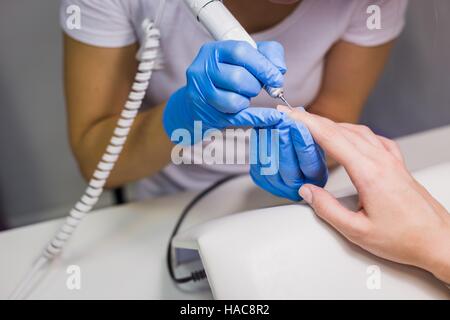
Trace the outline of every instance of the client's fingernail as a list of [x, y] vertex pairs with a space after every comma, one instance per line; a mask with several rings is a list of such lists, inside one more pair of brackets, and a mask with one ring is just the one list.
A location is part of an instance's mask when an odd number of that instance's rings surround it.
[[283, 105], [279, 105], [278, 104], [277, 109], [279, 112], [290, 113], [291, 111], [292, 110], [288, 107]]
[[313, 197], [311, 189], [307, 186], [306, 187], [305, 185], [301, 187], [299, 191], [299, 195], [309, 204], [312, 204]]

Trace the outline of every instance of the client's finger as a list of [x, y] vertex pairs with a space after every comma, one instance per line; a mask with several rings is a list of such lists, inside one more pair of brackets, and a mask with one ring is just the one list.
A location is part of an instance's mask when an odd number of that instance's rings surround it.
[[[370, 159], [375, 159], [379, 156], [380, 152], [386, 152], [384, 146], [380, 143], [376, 137], [371, 137], [361, 134], [361, 132], [353, 130], [342, 125], [338, 124], [341, 129], [343, 134], [362, 154], [366, 156]], [[374, 142], [373, 138], [376, 140]]]
[[381, 143], [382, 143], [386, 150], [390, 152], [393, 156], [403, 163], [404, 163], [404, 159], [402, 154], [397, 144], [397, 143], [392, 140], [389, 139], [382, 136], [377, 135], [377, 137]]
[[361, 211], [357, 212], [354, 212], [346, 208], [332, 195], [328, 191], [313, 185], [306, 184], [302, 186], [299, 192], [305, 201], [311, 205], [317, 215], [333, 226], [336, 229], [351, 241], [355, 238], [355, 236], [364, 234], [370, 223], [367, 217]]
[[297, 121], [299, 121], [306, 125], [319, 145], [331, 156], [339, 163], [345, 167], [349, 174], [358, 176], [358, 174], [365, 169], [363, 167], [366, 162], [367, 158], [358, 150], [356, 146], [345, 137], [342, 128], [331, 120], [315, 115], [309, 113], [305, 111], [299, 111], [295, 110], [288, 113], [290, 117]]
[[372, 130], [366, 126], [362, 125], [358, 125], [347, 123], [339, 123], [338, 125], [358, 135], [365, 140], [375, 147], [384, 149], [383, 145]]

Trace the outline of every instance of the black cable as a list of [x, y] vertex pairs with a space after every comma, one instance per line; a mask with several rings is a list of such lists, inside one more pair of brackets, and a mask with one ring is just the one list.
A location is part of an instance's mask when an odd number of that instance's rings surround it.
[[181, 225], [184, 220], [193, 207], [208, 194], [216, 189], [220, 186], [229, 181], [243, 175], [237, 174], [228, 176], [218, 181], [203, 191], [193, 198], [183, 210], [174, 228], [170, 237], [167, 252], [167, 265], [170, 276], [175, 283], [186, 283], [192, 281], [196, 282], [205, 279], [206, 275], [205, 270], [200, 270], [192, 272], [190, 275], [182, 278], [176, 278], [173, 267], [172, 258], [172, 241], [175, 236], [178, 232]]
[[116, 188], [113, 190], [114, 200], [116, 205], [121, 205], [127, 203], [127, 200], [125, 195], [125, 191], [123, 187], [118, 187], [120, 188]]

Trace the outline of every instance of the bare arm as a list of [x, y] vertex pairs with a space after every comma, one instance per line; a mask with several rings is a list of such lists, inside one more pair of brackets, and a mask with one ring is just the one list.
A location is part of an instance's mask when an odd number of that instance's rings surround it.
[[321, 89], [317, 98], [311, 105], [309, 111], [331, 119], [338, 122], [347, 122], [354, 123], [358, 121], [364, 104], [380, 75], [386, 62], [394, 41], [379, 46], [371, 47], [363, 47], [343, 41], [338, 41], [330, 50], [326, 58], [326, 63], [322, 85]]
[[[136, 44], [121, 48], [101, 48], [87, 45], [64, 35], [64, 61], [66, 102], [68, 111], [69, 136], [72, 150], [76, 158], [83, 176], [87, 179], [91, 176], [110, 139], [131, 87], [137, 67], [135, 56], [137, 49]], [[138, 114], [120, 158], [115, 167], [108, 182], [106, 187], [114, 187], [153, 174], [165, 166], [170, 160], [171, 143], [163, 130], [161, 117], [164, 105], [160, 105]]]

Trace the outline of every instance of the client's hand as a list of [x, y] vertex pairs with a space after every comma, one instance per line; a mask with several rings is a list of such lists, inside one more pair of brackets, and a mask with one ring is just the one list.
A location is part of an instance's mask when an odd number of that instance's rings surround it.
[[[401, 153], [393, 141], [377, 135], [365, 126], [341, 123], [337, 124], [325, 118], [305, 112], [293, 111], [288, 115], [308, 127], [318, 144], [345, 168], [358, 191], [361, 207], [358, 212], [352, 212], [345, 208], [330, 194], [322, 188], [312, 185], [304, 185], [300, 190], [300, 194], [312, 207], [318, 216], [325, 220], [351, 241], [368, 251], [378, 256], [401, 263], [413, 265], [429, 271], [446, 283], [450, 283], [450, 216], [446, 209], [428, 193], [426, 189], [417, 182], [406, 169]], [[296, 134], [295, 130], [290, 134]]]

